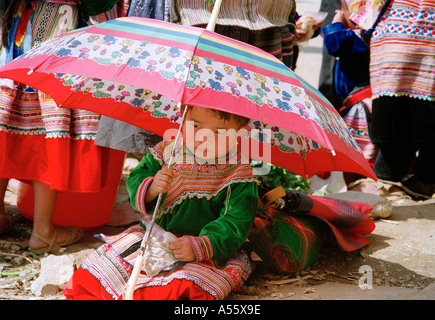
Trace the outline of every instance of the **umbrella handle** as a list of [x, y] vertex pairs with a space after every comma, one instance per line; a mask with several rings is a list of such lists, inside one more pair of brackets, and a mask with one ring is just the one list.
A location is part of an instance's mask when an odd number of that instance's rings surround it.
[[123, 299], [126, 300], [133, 300], [133, 297], [134, 289], [136, 285], [139, 274], [142, 268], [142, 266], [144, 262], [144, 257], [145, 256], [141, 255], [136, 258], [134, 267], [129, 279], [125, 288], [125, 291]]
[[206, 28], [206, 30], [210, 31], [214, 31], [216, 23], [220, 11], [221, 3], [222, 5], [222, 0], [215, 0], [214, 6], [211, 15], [209, 22]]
[[[166, 194], [161, 194], [161, 192], [158, 196], [154, 211], [152, 217], [151, 221], [142, 240], [140, 249], [141, 253], [136, 259], [133, 270], [127, 283], [124, 291], [123, 300], [133, 300], [133, 295], [142, 266], [144, 262], [144, 256], [150, 235], [154, 224], [157, 217], [157, 213], [161, 208], [166, 198]], [[187, 111], [188, 107], [186, 106], [183, 114], [179, 130], [175, 139], [176, 142], [173, 147], [171, 151], [171, 155], [168, 163], [168, 167], [171, 166], [174, 159], [174, 155], [182, 129]], [[178, 107], [180, 110], [181, 106], [181, 102], [179, 102]]]

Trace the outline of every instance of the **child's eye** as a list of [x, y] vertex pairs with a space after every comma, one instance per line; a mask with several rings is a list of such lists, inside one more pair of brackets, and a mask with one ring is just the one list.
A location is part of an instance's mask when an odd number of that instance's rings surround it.
[[199, 125], [198, 125], [193, 122], [190, 122], [189, 120], [188, 125], [189, 125], [196, 129], [200, 128], [199, 127]]

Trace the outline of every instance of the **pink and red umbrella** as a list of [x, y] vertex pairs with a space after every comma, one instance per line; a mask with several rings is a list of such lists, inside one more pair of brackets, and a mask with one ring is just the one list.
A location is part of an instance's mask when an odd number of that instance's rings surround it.
[[244, 116], [250, 118], [251, 139], [271, 149], [271, 163], [306, 177], [329, 171], [345, 171], [354, 172], [377, 179], [343, 120], [325, 97], [273, 56], [257, 48], [201, 28], [182, 26], [150, 19], [129, 17], [111, 20], [95, 26], [79, 29], [46, 42], [6, 65], [0, 68], [0, 77], [9, 78], [32, 86], [51, 95], [59, 107], [84, 109], [124, 121], [163, 136], [167, 129], [180, 127], [180, 115], [179, 104], [212, 108]]

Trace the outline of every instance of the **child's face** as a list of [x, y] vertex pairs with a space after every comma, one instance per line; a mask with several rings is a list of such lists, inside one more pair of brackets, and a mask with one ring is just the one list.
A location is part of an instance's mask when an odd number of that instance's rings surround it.
[[235, 118], [231, 117], [226, 120], [222, 118], [216, 113], [206, 108], [196, 107], [189, 107], [186, 115], [185, 124], [183, 130], [183, 138], [186, 145], [195, 155], [203, 159], [216, 159], [227, 154], [231, 150], [235, 147], [237, 139], [237, 132], [241, 127]]

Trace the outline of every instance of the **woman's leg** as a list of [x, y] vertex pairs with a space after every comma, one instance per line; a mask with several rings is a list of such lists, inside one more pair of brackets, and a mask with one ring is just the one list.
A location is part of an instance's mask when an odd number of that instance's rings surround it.
[[[52, 189], [47, 185], [38, 181], [33, 181], [34, 195], [34, 223], [32, 233], [29, 244], [29, 247], [36, 249], [46, 247], [47, 243], [36, 236], [40, 236], [48, 239], [52, 239], [54, 235], [54, 226], [52, 222], [57, 193], [57, 191]], [[59, 240], [55, 242], [61, 241], [62, 234], [56, 235]]]
[[38, 181], [33, 181], [34, 193], [34, 223], [31, 237], [29, 242], [29, 246], [35, 253], [40, 254], [53, 250], [58, 246], [67, 246], [80, 240], [83, 234], [83, 230], [75, 227], [55, 227], [52, 220], [53, 218], [57, 194], [57, 191], [52, 189], [47, 185]]
[[409, 171], [411, 165], [416, 156], [417, 147], [410, 143], [385, 143], [379, 145], [379, 152], [373, 169], [377, 177], [380, 179], [396, 182], [400, 182], [406, 175]]
[[418, 153], [414, 168], [414, 174], [417, 179], [422, 182], [426, 184], [435, 184], [435, 142], [429, 142], [421, 146]]
[[10, 181], [7, 179], [0, 179], [0, 234], [6, 231], [8, 231], [13, 223], [13, 222], [12, 218], [6, 216], [5, 205], [4, 200], [8, 183]]
[[413, 170], [414, 176], [412, 176], [408, 179], [404, 180], [402, 183], [406, 191], [412, 195], [417, 199], [427, 199], [432, 197], [435, 192], [435, 143], [427, 143], [422, 145], [418, 152], [418, 156], [417, 156]]
[[[6, 213], [5, 210], [5, 205], [4, 200], [6, 193], [7, 187], [9, 180], [7, 179], [0, 179], [0, 218], [1, 220]], [[1, 227], [1, 222], [0, 225]]]

